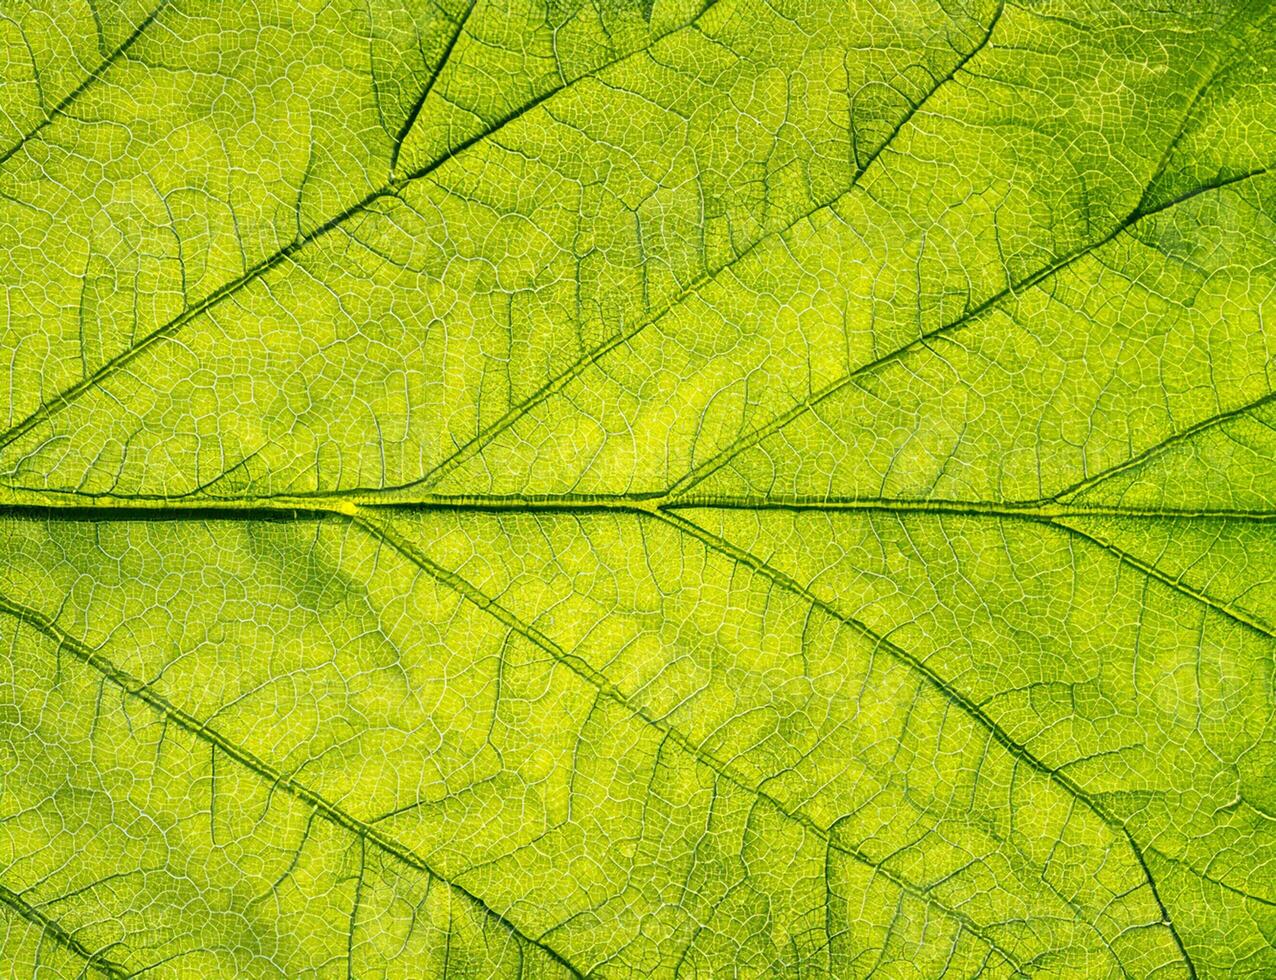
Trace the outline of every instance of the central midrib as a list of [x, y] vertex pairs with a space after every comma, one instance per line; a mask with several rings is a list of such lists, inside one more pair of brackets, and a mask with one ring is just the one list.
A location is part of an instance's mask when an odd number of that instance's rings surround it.
[[1234, 520], [1256, 522], [1276, 521], [1276, 509], [1187, 508], [1105, 505], [1047, 499], [1027, 501], [993, 501], [921, 498], [679, 495], [657, 493], [533, 495], [448, 495], [419, 492], [339, 492], [228, 497], [89, 494], [75, 491], [43, 490], [0, 487], [0, 513], [42, 512], [71, 519], [190, 518], [202, 516], [270, 519], [383, 512], [578, 513], [608, 512], [655, 515], [693, 508], [732, 510], [896, 513], [940, 516], [944, 515], [1053, 521], [1083, 517]]

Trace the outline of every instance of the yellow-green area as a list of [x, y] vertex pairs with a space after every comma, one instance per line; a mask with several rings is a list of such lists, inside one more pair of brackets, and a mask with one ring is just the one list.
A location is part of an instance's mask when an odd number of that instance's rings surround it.
[[1276, 6], [1253, 2], [998, 0], [0, 0], [0, 975], [17, 978], [497, 977], [1092, 978], [1276, 977]]

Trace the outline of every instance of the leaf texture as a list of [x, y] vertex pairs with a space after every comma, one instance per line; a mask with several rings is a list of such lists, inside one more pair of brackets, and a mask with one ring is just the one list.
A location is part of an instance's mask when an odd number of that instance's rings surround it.
[[0, 3], [0, 651], [0, 972], [16, 977], [350, 977], [1265, 978], [1276, 974], [1276, 17], [1270, 3], [1106, 3], [478, 0]]

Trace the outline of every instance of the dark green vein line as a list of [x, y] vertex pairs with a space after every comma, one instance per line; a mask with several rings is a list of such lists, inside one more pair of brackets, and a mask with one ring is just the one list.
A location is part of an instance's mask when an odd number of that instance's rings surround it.
[[831, 848], [852, 858], [886, 878], [903, 891], [939, 909], [960, 923], [1018, 969], [1017, 959], [985, 934], [980, 926], [963, 913], [944, 904], [923, 888], [908, 881], [847, 842], [835, 839], [833, 831], [798, 811], [791, 809], [777, 798], [735, 774], [732, 767], [707, 752], [670, 724], [653, 717], [633, 703], [623, 691], [584, 659], [568, 652], [542, 631], [527, 623], [461, 576], [438, 564], [412, 543], [381, 522], [357, 516], [352, 522], [405, 557], [410, 562], [549, 655], [632, 716], [661, 732], [690, 757], [736, 787], [772, 807], [785, 818], [795, 822], [828, 844]]
[[258, 262], [237, 278], [223, 285], [173, 319], [152, 331], [135, 344], [109, 359], [79, 381], [53, 396], [23, 420], [0, 435], [0, 450], [7, 447], [48, 418], [62, 411], [86, 391], [94, 387], [160, 341], [172, 335], [215, 305], [286, 261], [301, 249], [325, 235], [353, 216], [366, 210], [379, 199], [390, 194], [388, 190], [377, 190], [351, 205], [338, 215]]
[[1140, 218], [1163, 212], [1183, 203], [1197, 196], [1270, 173], [1274, 169], [1270, 166], [1266, 166], [1225, 177], [1220, 176], [1216, 179], [1197, 186], [1163, 202], [1136, 212]]
[[1107, 552], [1121, 562], [1158, 581], [1175, 591], [1235, 622], [1267, 638], [1276, 639], [1276, 631], [1240, 608], [1216, 600], [1206, 593], [1164, 573], [1152, 565], [1139, 559], [1107, 540], [1075, 525], [1066, 519], [1055, 518], [1050, 523]]
[[92, 952], [57, 922], [39, 909], [31, 905], [6, 886], [0, 883], [0, 903], [6, 906], [23, 919], [36, 926], [60, 945], [84, 960], [87, 965], [115, 980], [126, 980], [128, 973], [119, 965], [105, 957], [101, 952]]
[[71, 520], [177, 520], [181, 519], [280, 520], [336, 514], [351, 516], [361, 512], [445, 512], [579, 514], [602, 512], [649, 514], [690, 509], [779, 511], [856, 512], [1052, 520], [1085, 517], [1157, 520], [1226, 520], [1263, 523], [1276, 521], [1276, 510], [1142, 508], [1045, 500], [1028, 502], [962, 500], [958, 499], [695, 495], [671, 499], [663, 494], [485, 496], [352, 491], [321, 494], [232, 497], [87, 494], [75, 491], [10, 488], [0, 485], [0, 513]]
[[851, 627], [900, 662], [922, 675], [938, 693], [986, 730], [1012, 755], [1052, 781], [1089, 809], [1114, 832], [1125, 838], [1143, 870], [1152, 893], [1161, 911], [1164, 922], [1180, 951], [1191, 977], [1196, 978], [1195, 967], [1158, 893], [1140, 847], [1124, 823], [1111, 816], [1103, 806], [1070, 777], [1048, 765], [1003, 729], [978, 705], [954, 687], [929, 665], [857, 619], [841, 612], [790, 577], [702, 527], [678, 515], [662, 512], [657, 517], [701, 542], [704, 546], [727, 556], [808, 601], [816, 608]]
[[1191, 127], [1197, 108], [1206, 95], [1240, 52], [1231, 35], [1235, 24], [1245, 11], [1246, 5], [1242, 3], [1237, 5], [1229, 18], [1213, 32], [1213, 40], [1224, 42], [1225, 52], [1188, 100], [1180, 125], [1173, 138], [1166, 145], [1137, 205], [1136, 210], [1146, 207], [1149, 194], [1163, 175], [1173, 153]]
[[652, 510], [670, 511], [689, 508], [699, 508], [810, 511], [839, 511], [897, 513], [915, 513], [925, 515], [951, 514], [972, 517], [1053, 519], [1071, 517], [1101, 517], [1176, 520], [1233, 520], [1262, 523], [1276, 520], [1276, 511], [1213, 509], [1144, 508], [1071, 503], [1049, 500], [1027, 502], [913, 498], [803, 497], [755, 497], [719, 495], [684, 496], [673, 500], [659, 498], [662, 502]]
[[432, 91], [451, 59], [454, 50], [471, 15], [479, 0], [472, 0], [461, 18], [456, 22], [454, 31], [448, 40], [437, 67], [411, 108], [393, 143], [388, 166], [389, 178], [392, 185], [395, 180], [395, 171], [402, 147]]
[[1184, 943], [1162, 898], [1143, 851], [1136, 841], [1128, 827], [1121, 823], [1119, 828], [1141, 868], [1153, 897], [1161, 912], [1163, 924], [1168, 928], [1173, 939], [1181, 954], [1188, 971], [1190, 980], [1197, 980], [1198, 974], [1193, 961], [1187, 951]]
[[[1269, 638], [1276, 639], [1276, 632], [1241, 609], [1216, 600], [1207, 594], [1171, 577], [1112, 544], [1069, 522], [1073, 519], [1088, 517], [1150, 519], [1195, 519], [1265, 521], [1276, 520], [1276, 513], [1151, 511], [1106, 507], [1073, 506], [1048, 502], [1020, 505], [980, 505], [962, 502], [934, 501], [865, 501], [782, 503], [754, 507], [742, 501], [709, 500], [695, 505], [699, 510], [722, 509], [780, 510], [830, 512], [847, 511], [891, 514], [896, 515], [910, 513], [939, 517], [947, 515], [999, 519], [1024, 520], [1059, 528], [1107, 551], [1120, 560], [1178, 592], [1205, 605], [1226, 617]], [[652, 509], [652, 513], [670, 513], [687, 505], [680, 501]]]
[[104, 58], [80, 83], [51, 109], [42, 121], [25, 134], [11, 147], [0, 153], [0, 166], [2, 166], [23, 147], [38, 135], [57, 118], [92, 85], [102, 78], [107, 70], [121, 59], [131, 47], [152, 24], [161, 10], [166, 6], [169, 0], [160, 0], [154, 9], [141, 21], [124, 41]]
[[1223, 890], [1249, 901], [1272, 908], [1276, 908], [1276, 900], [1253, 894], [1210, 875], [1205, 874], [1192, 867], [1190, 863], [1180, 858], [1175, 857], [1156, 847], [1150, 846], [1146, 849], [1151, 856], [1159, 861], [1175, 865], [1182, 868]]
[[1052, 526], [1085, 539], [1180, 593], [1205, 604], [1226, 617], [1269, 637], [1276, 638], [1270, 628], [1240, 609], [1217, 601], [1068, 522], [1076, 518], [1108, 518], [1149, 520], [1225, 520], [1261, 523], [1276, 521], [1276, 512], [1156, 510], [1067, 504], [1062, 502], [1000, 503], [949, 500], [713, 497], [668, 499], [662, 496], [498, 497], [454, 497], [425, 495], [414, 500], [356, 496], [252, 498], [115, 498], [69, 494], [30, 494], [9, 502], [0, 495], [0, 513], [22, 518], [95, 521], [263, 520], [267, 521], [312, 520], [335, 515], [447, 512], [578, 515], [604, 513], [661, 515], [684, 510], [733, 510], [880, 514], [1022, 520]]
[[951, 321], [922, 334], [906, 344], [861, 365], [815, 392], [810, 396], [693, 469], [669, 487], [670, 496], [683, 493], [703, 481], [741, 454], [787, 426], [854, 382], [927, 346], [930, 340], [957, 332], [973, 324], [1008, 297], [1014, 297], [1041, 284], [1112, 241], [1140, 221], [1203, 193], [1266, 174], [1270, 168], [1262, 168], [1240, 175], [1202, 185], [1174, 199], [1147, 210], [1136, 210], [1100, 239], [1075, 249], [1015, 283], [1009, 284]]
[[743, 261], [769, 243], [782, 238], [802, 223], [831, 208], [855, 189], [862, 177], [913, 118], [947, 82], [951, 81], [968, 62], [987, 46], [1005, 7], [999, 3], [982, 39], [956, 63], [951, 71], [939, 79], [931, 90], [905, 113], [892, 131], [854, 174], [844, 189], [811, 210], [799, 215], [782, 227], [763, 235], [718, 267], [698, 275], [684, 288], [675, 293], [628, 331], [622, 332], [589, 352], [517, 405], [513, 406], [499, 419], [458, 447], [455, 452], [420, 477], [393, 489], [406, 489], [437, 484], [528, 412], [561, 390], [612, 351], [628, 343], [678, 305], [725, 271]]
[[1182, 442], [1219, 425], [1262, 408], [1276, 400], [1276, 390], [1249, 403], [1241, 405], [1200, 421], [1178, 432], [1174, 433], [1156, 445], [1150, 446], [1121, 463], [1103, 470], [1060, 491], [1054, 499], [1061, 501], [1073, 499], [1100, 484], [1122, 473], [1139, 466]]
[[[897, 515], [910, 513], [931, 516], [985, 517], [997, 520], [1021, 520], [1058, 528], [1108, 552], [1121, 561], [1241, 625], [1266, 637], [1276, 639], [1276, 631], [1238, 607], [1217, 601], [1209, 595], [1165, 574], [1152, 565], [1071, 523], [1073, 519], [1089, 517], [1149, 520], [1164, 519], [1193, 519], [1267, 521], [1276, 520], [1276, 512], [1255, 514], [1222, 511], [1204, 512], [1139, 511], [1130, 509], [1043, 504], [981, 506], [959, 502], [933, 501], [854, 501], [835, 504], [817, 502], [751, 507], [741, 502], [719, 501], [696, 505], [698, 509], [734, 509], [833, 512], [844, 511], [878, 513]], [[647, 511], [658, 515], [685, 508], [682, 502], [675, 502]]]
[[199, 740], [207, 742], [270, 784], [287, 792], [330, 821], [417, 871], [446, 884], [465, 900], [519, 940], [537, 948], [577, 978], [585, 976], [554, 950], [521, 932], [513, 923], [474, 894], [436, 872], [425, 861], [393, 839], [332, 803], [314, 791], [278, 770], [177, 706], [39, 613], [0, 595], [0, 612], [10, 615], [55, 641], [59, 647], [96, 671], [121, 690], [143, 702], [166, 719]]
[[396, 191], [412, 181], [422, 178], [440, 167], [444, 163], [462, 153], [520, 117], [526, 115], [561, 92], [568, 90], [580, 82], [594, 77], [613, 66], [641, 56], [657, 43], [683, 30], [693, 29], [717, 0], [705, 4], [697, 14], [685, 23], [678, 25], [665, 34], [653, 39], [648, 47], [635, 50], [623, 55], [614, 61], [603, 64], [568, 81], [564, 85], [554, 86], [533, 97], [521, 106], [453, 146], [440, 158], [429, 162], [391, 186]]
[[357, 215], [365, 212], [379, 199], [397, 196], [406, 186], [431, 174], [478, 143], [529, 113], [551, 97], [611, 66], [642, 54], [640, 49], [574, 80], [566, 87], [552, 88], [490, 123], [479, 132], [458, 144], [430, 163], [401, 178], [392, 179], [384, 186], [370, 192], [338, 214], [259, 261], [236, 278], [224, 284], [171, 320], [157, 327], [135, 344], [105, 362], [87, 376], [45, 401], [27, 417], [0, 434], [0, 449], [4, 449], [47, 419], [61, 412], [85, 392], [133, 360], [158, 341], [174, 334], [200, 315], [293, 257], [297, 252], [338, 228]]
[[980, 41], [958, 60], [948, 74], [939, 80], [929, 92], [905, 113], [882, 142], [869, 154], [860, 167], [857, 177], [867, 171], [888, 147], [892, 145], [894, 140], [915, 115], [925, 106], [942, 86], [956, 77], [976, 55], [986, 48], [996, 27], [1004, 13], [1005, 5], [1004, 0], [999, 0]]

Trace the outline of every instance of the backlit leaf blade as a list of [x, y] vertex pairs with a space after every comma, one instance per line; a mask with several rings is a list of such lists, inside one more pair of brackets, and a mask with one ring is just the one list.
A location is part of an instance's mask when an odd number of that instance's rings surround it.
[[[832, 975], [866, 975], [878, 958], [906, 957], [902, 949], [957, 947], [964, 969], [1156, 973], [1179, 955], [1150, 885], [1123, 833], [1071, 793], [1019, 747], [876, 639], [653, 517], [570, 516], [257, 527], [236, 522], [170, 528], [165, 522], [88, 524], [59, 533], [59, 548], [45, 550], [38, 527], [10, 529], [27, 537], [29, 557], [5, 591], [56, 596], [51, 580], [99, 585], [61, 601], [57, 623], [93, 622], [94, 669], [150, 679], [143, 696], [173, 704], [202, 741], [236, 746], [253, 761], [239, 769], [244, 794], [283, 778], [372, 827], [503, 914], [525, 934], [539, 936], [584, 970], [674, 970], [676, 956], [707, 970], [714, 962], [823, 964]], [[592, 595], [545, 594], [535, 575], [505, 585], [486, 561], [473, 568], [455, 550], [510, 533], [528, 560], [538, 546], [564, 563], [553, 593], [577, 575], [604, 589], [614, 608]], [[902, 906], [874, 929], [856, 921], [862, 903]], [[651, 578], [623, 558], [637, 546], [670, 571]], [[310, 561], [299, 569], [289, 558], [304, 533]], [[166, 628], [172, 638], [138, 643], [142, 631]], [[359, 593], [333, 586], [346, 575], [364, 584]], [[355, 595], [368, 625], [352, 632]], [[416, 624], [447, 624], [452, 638]], [[235, 652], [250, 647], [261, 652], [246, 663]], [[245, 603], [248, 590], [273, 602]]]
[[1276, 19], [1270, 4], [620, 2], [5, 4], [0, 0], [0, 405], [0, 971], [16, 976], [318, 976], [1269, 977], [1276, 969], [1276, 673], [1275, 415]]

